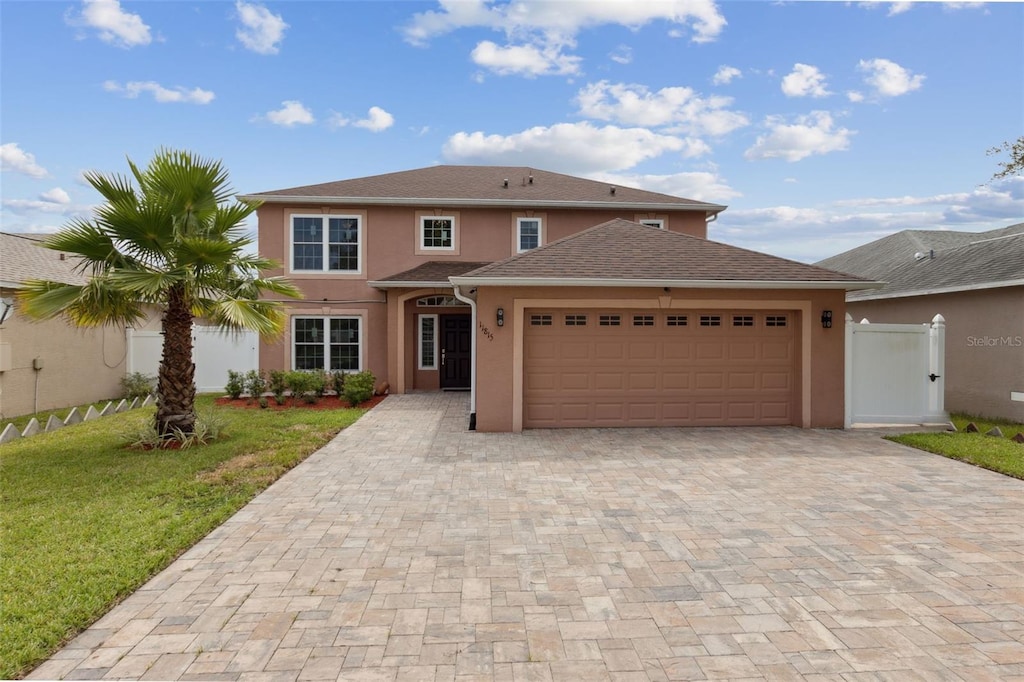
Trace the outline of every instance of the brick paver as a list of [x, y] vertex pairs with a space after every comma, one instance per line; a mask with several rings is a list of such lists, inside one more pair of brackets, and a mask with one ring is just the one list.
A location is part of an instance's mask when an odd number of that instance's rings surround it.
[[511, 680], [902, 679], [1024, 679], [1024, 482], [891, 444], [871, 434], [789, 429], [664, 429], [533, 431], [519, 435], [467, 433], [465, 394], [392, 396], [283, 478], [35, 671], [32, 678], [230, 680], [441, 680], [490, 678]]

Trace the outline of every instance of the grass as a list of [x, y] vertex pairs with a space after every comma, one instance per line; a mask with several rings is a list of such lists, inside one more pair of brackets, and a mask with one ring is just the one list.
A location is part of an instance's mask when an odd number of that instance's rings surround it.
[[259, 492], [362, 415], [365, 410], [252, 410], [213, 406], [213, 396], [197, 399], [198, 410], [214, 409], [226, 423], [226, 436], [212, 444], [192, 449], [144, 451], [125, 449], [122, 435], [154, 416], [154, 408], [143, 408], [0, 446], [0, 613], [0, 680], [22, 676], [224, 521]]
[[[0, 430], [6, 427], [7, 423], [13, 423], [19, 431], [23, 431], [33, 417], [37, 419], [41, 427], [45, 427], [48, 419], [51, 415], [56, 415], [62, 422], [71, 410], [73, 406], [24, 415], [12, 418], [0, 420]], [[91, 404], [97, 411], [101, 411], [109, 402], [114, 402], [115, 406], [120, 400], [120, 398], [101, 401], [78, 406], [79, 411], [83, 416]]]
[[[1024, 479], [1024, 446], [1009, 439], [1019, 432], [1024, 432], [1024, 424], [1005, 420], [996, 420], [972, 417], [967, 415], [953, 415], [952, 420], [959, 431], [939, 433], [916, 433], [887, 437], [892, 441], [962, 461], [1020, 479]], [[1004, 433], [1002, 438], [987, 436], [985, 432], [996, 426]], [[979, 433], [966, 433], [962, 430], [972, 421], [979, 427]]]

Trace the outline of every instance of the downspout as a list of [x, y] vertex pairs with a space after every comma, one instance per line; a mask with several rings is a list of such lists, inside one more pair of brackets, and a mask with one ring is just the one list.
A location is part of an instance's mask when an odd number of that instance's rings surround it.
[[706, 217], [706, 224], [708, 224], [712, 223], [716, 221], [718, 217], [720, 212], [714, 212], [707, 216]]
[[471, 289], [469, 293], [463, 293], [459, 284], [453, 284], [453, 293], [457, 299], [468, 304], [471, 308], [471, 369], [470, 412], [469, 431], [476, 431], [476, 407], [477, 373], [477, 308], [475, 296], [476, 289]]

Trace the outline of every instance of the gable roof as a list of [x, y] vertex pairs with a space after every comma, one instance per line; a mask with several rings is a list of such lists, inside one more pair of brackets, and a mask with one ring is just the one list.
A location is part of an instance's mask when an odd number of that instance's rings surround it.
[[874, 287], [878, 283], [823, 268], [619, 219], [615, 219], [538, 248], [450, 279], [455, 284], [506, 286], [547, 285], [568, 286], [661, 286], [723, 288], [786, 288], [853, 289]]
[[42, 279], [69, 284], [84, 284], [89, 280], [84, 274], [74, 271], [77, 261], [66, 257], [63, 253], [46, 248], [40, 243], [49, 235], [0, 232], [0, 286], [7, 288], [20, 288], [22, 282], [31, 279]]
[[624, 208], [654, 210], [697, 210], [715, 213], [725, 210], [725, 206], [703, 202], [526, 167], [512, 166], [473, 166], [440, 165], [432, 167], [244, 195], [239, 198], [274, 203], [411, 204], [421, 206], [516, 206], [544, 208]]
[[905, 230], [821, 261], [817, 265], [886, 281], [885, 286], [873, 291], [848, 294], [848, 301], [913, 296], [977, 289], [1024, 285], [1024, 222], [1006, 227], [981, 233]]

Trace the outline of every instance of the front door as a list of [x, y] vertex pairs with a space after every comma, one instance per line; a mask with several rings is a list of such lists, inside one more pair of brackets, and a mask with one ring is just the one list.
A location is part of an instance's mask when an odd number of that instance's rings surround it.
[[471, 373], [471, 315], [440, 315], [441, 337], [441, 364], [440, 387], [444, 389], [469, 389]]

